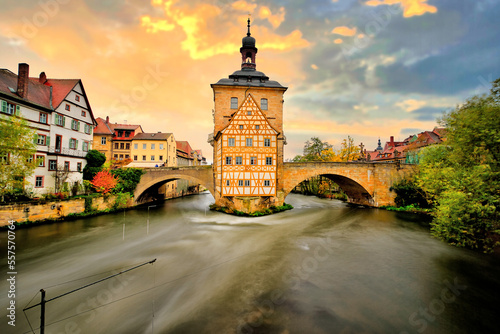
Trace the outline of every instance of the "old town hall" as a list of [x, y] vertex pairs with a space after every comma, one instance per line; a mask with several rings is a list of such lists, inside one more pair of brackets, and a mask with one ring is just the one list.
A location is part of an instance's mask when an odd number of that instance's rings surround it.
[[282, 191], [283, 163], [283, 150], [286, 142], [283, 130], [283, 96], [287, 88], [275, 81], [271, 81], [264, 73], [256, 70], [256, 41], [250, 32], [250, 20], [248, 20], [248, 33], [242, 40], [240, 51], [242, 59], [241, 69], [211, 85], [214, 93], [214, 131], [209, 140], [214, 148], [214, 163], [213, 167], [216, 205], [232, 207], [240, 211], [249, 212], [268, 207], [282, 205], [285, 196]]

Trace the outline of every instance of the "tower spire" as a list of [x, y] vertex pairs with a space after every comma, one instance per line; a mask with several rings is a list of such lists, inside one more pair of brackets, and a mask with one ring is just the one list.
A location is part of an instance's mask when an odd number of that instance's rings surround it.
[[242, 47], [240, 48], [240, 52], [242, 56], [242, 64], [241, 66], [242, 70], [255, 70], [256, 66], [255, 59], [256, 54], [258, 50], [255, 46], [255, 42], [256, 42], [255, 38], [251, 36], [250, 27], [251, 27], [250, 14], [247, 21], [247, 32], [246, 36], [242, 40]]

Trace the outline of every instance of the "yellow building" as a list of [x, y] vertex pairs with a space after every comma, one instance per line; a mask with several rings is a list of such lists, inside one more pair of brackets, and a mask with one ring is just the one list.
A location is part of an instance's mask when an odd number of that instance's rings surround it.
[[112, 141], [114, 133], [108, 124], [109, 124], [109, 120], [108, 116], [105, 120], [99, 117], [96, 120], [97, 124], [93, 132], [93, 149], [97, 150], [102, 153], [106, 156], [106, 161], [110, 161], [112, 158]]
[[170, 167], [177, 166], [176, 147], [176, 142], [173, 133], [164, 133], [158, 132], [156, 133], [141, 133], [134, 136], [132, 140], [131, 151], [132, 164], [128, 166], [139, 167], [159, 167], [163, 166]]
[[225, 202], [231, 202], [231, 206], [243, 211], [249, 212], [273, 205], [283, 205], [284, 196], [282, 191], [283, 161], [283, 152], [285, 141], [283, 130], [283, 96], [287, 88], [275, 81], [271, 81], [264, 73], [256, 70], [256, 53], [255, 40], [250, 33], [250, 21], [249, 19], [247, 36], [243, 38], [240, 50], [242, 60], [241, 69], [229, 76], [211, 85], [214, 93], [214, 132], [209, 141], [214, 147], [215, 200], [217, 205], [226, 206]]

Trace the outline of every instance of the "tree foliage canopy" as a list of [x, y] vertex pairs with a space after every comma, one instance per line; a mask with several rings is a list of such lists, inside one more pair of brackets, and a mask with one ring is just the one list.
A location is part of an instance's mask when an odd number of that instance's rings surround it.
[[104, 163], [106, 160], [106, 156], [102, 153], [94, 149], [89, 150], [86, 156], [87, 163], [83, 170], [83, 180], [92, 180], [98, 172], [100, 172]]
[[496, 79], [489, 95], [475, 96], [444, 115], [441, 122], [447, 129], [446, 142], [423, 149], [417, 184], [426, 192], [428, 201], [435, 205], [435, 216], [431, 230], [434, 235], [455, 245], [489, 252], [499, 243], [500, 227], [499, 223], [500, 193], [500, 171], [499, 167], [500, 151], [500, 106], [499, 91], [500, 79]]
[[36, 151], [36, 135], [34, 130], [30, 129], [26, 121], [20, 117], [14, 116], [0, 116], [0, 193], [2, 197], [7, 193], [13, 190], [13, 188], [19, 185], [20, 180], [31, 175], [36, 167], [36, 162], [33, 156]]

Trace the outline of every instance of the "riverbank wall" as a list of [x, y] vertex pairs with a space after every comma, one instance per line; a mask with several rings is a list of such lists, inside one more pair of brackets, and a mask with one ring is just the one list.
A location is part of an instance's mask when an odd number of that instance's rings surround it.
[[[122, 194], [94, 197], [78, 198], [61, 200], [45, 201], [37, 201], [4, 205], [0, 205], [0, 229], [13, 221], [20, 224], [29, 222], [54, 221], [63, 220], [69, 216], [77, 216], [80, 214], [100, 214], [114, 211], [118, 209], [126, 209], [146, 204], [142, 202], [140, 205], [134, 204], [133, 198], [127, 194]], [[196, 194], [199, 192], [183, 192], [181, 193], [171, 193], [165, 200]]]

